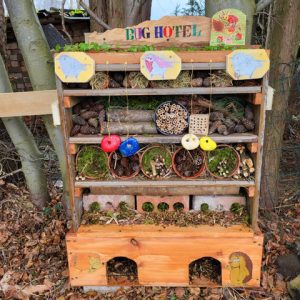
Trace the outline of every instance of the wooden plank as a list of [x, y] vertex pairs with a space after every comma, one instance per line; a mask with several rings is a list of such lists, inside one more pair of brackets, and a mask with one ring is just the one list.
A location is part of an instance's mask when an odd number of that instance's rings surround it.
[[256, 142], [252, 142], [254, 143], [247, 143], [246, 145], [248, 150], [252, 153], [257, 153], [258, 149], [258, 143]]
[[253, 186], [249, 187], [246, 189], [248, 197], [253, 198], [255, 195], [255, 188], [256, 187]]
[[[181, 68], [181, 70], [192, 70], [190, 69], [197, 70], [225, 70], [226, 66], [225, 62], [221, 62], [209, 63], [205, 62], [195, 63], [188, 62], [190, 63], [182, 63]], [[96, 71], [105, 71], [103, 72], [110, 71], [140, 71], [140, 64], [119, 64], [113, 63], [115, 64], [108, 64], [110, 65], [102, 64], [97, 64], [96, 67]], [[178, 51], [176, 54], [178, 55]]]
[[77, 104], [80, 100], [80, 98], [76, 97], [67, 96], [65, 97], [64, 98], [64, 107], [66, 108], [70, 108]]
[[250, 102], [255, 105], [261, 105], [262, 101], [262, 98], [263, 96], [261, 92], [259, 93], [253, 94], [251, 98], [250, 97]]
[[77, 234], [67, 233], [67, 248], [71, 286], [92, 285], [108, 285], [106, 274], [106, 265], [109, 260], [118, 256], [127, 257], [137, 263], [139, 285], [170, 286], [189, 286], [189, 263], [203, 257], [213, 257], [221, 262], [222, 270], [222, 286], [233, 286], [230, 261], [232, 254], [238, 252], [248, 257], [252, 264], [251, 279], [242, 286], [259, 286], [262, 255], [263, 239], [261, 234], [254, 235], [253, 231], [246, 227], [236, 226], [227, 228], [218, 226], [201, 226], [184, 228], [171, 226], [166, 227], [147, 225], [125, 226], [108, 225], [100, 226], [81, 226]]
[[[239, 134], [235, 133], [227, 136], [216, 134], [209, 135], [218, 143], [253, 143], [257, 142], [257, 135], [250, 133], [245, 133]], [[141, 136], [135, 135], [134, 137], [141, 143], [159, 143], [166, 144], [181, 143], [182, 135], [176, 136], [166, 136], [158, 134], [154, 135]], [[86, 136], [82, 135], [83, 136], [70, 137], [70, 143], [77, 144], [99, 144], [103, 137], [99, 135], [90, 136]], [[128, 137], [122, 135], [122, 140], [124, 140]]]
[[51, 107], [52, 103], [57, 103], [58, 99], [57, 92], [56, 90], [46, 90], [42, 91], [23, 92], [11, 93], [0, 93], [0, 117], [32, 116], [33, 115], [47, 115], [52, 114], [52, 109]]
[[69, 154], [74, 155], [77, 153], [78, 149], [78, 145], [70, 143], [69, 144]]
[[114, 187], [101, 187], [91, 186], [90, 189], [91, 193], [95, 194], [106, 195], [117, 195], [121, 193], [131, 195], [149, 195], [158, 196], [181, 195], [235, 195], [239, 194], [240, 188], [239, 186], [196, 186], [198, 187], [192, 186], [181, 186], [180, 188], [176, 188], [176, 186], [168, 187], [161, 187], [157, 188], [149, 187], [128, 187], [121, 189]]
[[125, 88], [96, 90], [88, 89], [74, 89], [64, 90], [64, 96], [123, 96], [144, 95], [142, 96], [151, 95], [170, 95], [207, 94], [243, 94], [256, 93], [261, 92], [261, 86], [249, 86], [243, 87], [238, 86], [234, 87], [217, 87], [209, 88], [211, 87], [188, 88], [158, 88], [136, 89], [125, 89]]

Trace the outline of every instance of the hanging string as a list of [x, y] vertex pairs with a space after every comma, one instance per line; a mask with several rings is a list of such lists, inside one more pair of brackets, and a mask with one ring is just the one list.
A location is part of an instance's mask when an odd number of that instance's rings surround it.
[[[210, 99], [209, 106], [209, 113], [208, 111], [209, 118], [210, 120], [211, 109], [212, 103], [212, 99], [213, 89], [212, 80], [210, 80], [210, 96], [209, 101]], [[212, 60], [210, 60], [209, 65], [210, 71], [209, 75], [211, 76], [212, 70]]]
[[[109, 123], [110, 123], [109, 114], [107, 114], [107, 126], [108, 136], [112, 135], [110, 134], [110, 130]], [[108, 111], [110, 110], [111, 104], [111, 95], [109, 92], [108, 99]], [[109, 63], [110, 62], [106, 61], [106, 70], [108, 76], [109, 74], [108, 65]]]
[[[194, 71], [193, 66], [193, 60], [191, 60], [191, 77], [190, 77], [191, 79], [190, 84], [193, 92], [193, 85], [192, 86], [193, 74]], [[193, 93], [191, 95], [191, 104], [190, 102], [191, 110], [191, 114], [193, 114]]]
[[[126, 104], [126, 113], [128, 117], [129, 111], [129, 105], [128, 88], [128, 83], [129, 85], [127, 74], [127, 60], [125, 63], [125, 88]], [[128, 139], [129, 135], [129, 129], [125, 121], [125, 125], [127, 132], [126, 139]]]

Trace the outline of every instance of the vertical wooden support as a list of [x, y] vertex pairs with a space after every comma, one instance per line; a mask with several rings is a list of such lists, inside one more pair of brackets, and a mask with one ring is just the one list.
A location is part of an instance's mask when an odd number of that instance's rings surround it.
[[248, 150], [252, 153], [257, 153], [258, 147], [258, 143], [247, 143], [246, 145]]
[[[257, 222], [258, 220], [259, 202], [260, 198], [261, 178], [262, 169], [263, 153], [264, 135], [265, 127], [266, 111], [265, 111], [268, 82], [268, 73], [264, 76], [263, 81], [262, 94], [256, 94], [256, 97], [261, 97], [261, 101], [259, 117], [258, 134], [258, 138], [256, 158], [255, 182], [255, 188], [253, 197], [253, 201], [251, 209], [252, 228], [256, 231], [258, 228]], [[250, 193], [248, 197], [251, 197]]]

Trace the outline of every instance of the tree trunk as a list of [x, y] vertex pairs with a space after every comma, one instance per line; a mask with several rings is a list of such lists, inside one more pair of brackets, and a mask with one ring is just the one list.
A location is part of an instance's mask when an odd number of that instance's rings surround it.
[[[1, 118], [11, 139], [17, 151], [21, 161], [22, 168], [31, 197], [32, 201], [37, 207], [41, 209], [47, 204], [49, 197], [47, 186], [47, 181], [42, 169], [42, 161], [41, 163], [42, 156], [37, 147], [33, 136], [20, 117], [16, 117], [12, 118]], [[13, 92], [1, 55], [0, 56], [0, 93], [9, 93]]]
[[6, 21], [4, 12], [4, 8], [3, 1], [0, 1], [0, 56], [1, 54], [5, 61], [6, 59], [7, 54], [6, 49], [6, 43], [7, 45], [6, 37], [7, 39], [6, 30]]
[[284, 128], [287, 119], [288, 105], [288, 100], [290, 92], [290, 79], [294, 73], [296, 56], [299, 48], [300, 32], [299, 20], [300, 10], [300, 0], [275, 0], [273, 7], [271, 32], [270, 33], [270, 46], [271, 52], [270, 56], [271, 62], [270, 80], [269, 85], [275, 89], [273, 101], [273, 107], [272, 111], [267, 111], [266, 118], [266, 124], [263, 167], [262, 182], [262, 193], [261, 206], [268, 209], [272, 209], [278, 204], [278, 194], [279, 168], [281, 153]]
[[[89, 0], [90, 8], [94, 13], [106, 23], [113, 28], [122, 27], [132, 26], [137, 24], [143, 21], [150, 19], [151, 11], [152, 0]], [[91, 20], [91, 31], [103, 32], [104, 28], [98, 24], [93, 20]]]
[[253, 25], [253, 18], [256, 12], [256, 7], [255, 0], [213, 0], [215, 1], [210, 0], [206, 0], [205, 3], [205, 7], [206, 15], [207, 17], [211, 17], [217, 12], [224, 9], [231, 8], [235, 8], [240, 10], [244, 13], [246, 14], [246, 44], [250, 44], [251, 42], [252, 31]]
[[107, 111], [107, 120], [114, 122], [142, 122], [147, 122], [153, 121], [154, 111], [152, 110], [137, 110], [117, 109], [112, 108]]
[[[123, 135], [130, 134], [134, 135], [135, 134], [156, 134], [157, 132], [155, 125], [153, 122], [122, 122], [124, 123], [118, 122], [102, 122], [101, 125], [101, 134], [118, 134]], [[108, 131], [108, 127], [109, 125], [109, 129]]]
[[[23, 56], [28, 73], [34, 90], [39, 90], [56, 89], [53, 60], [44, 34], [35, 11], [34, 5], [32, 0], [24, 0], [20, 1], [16, 0], [5, 0], [6, 5], [18, 44]], [[64, 185], [64, 199], [63, 203], [69, 212], [68, 206], [69, 192], [69, 179], [66, 175], [66, 162], [64, 148], [63, 138], [60, 126], [54, 126], [53, 123], [52, 116], [48, 115], [43, 117], [44, 122], [48, 133], [56, 151], [58, 157]]]

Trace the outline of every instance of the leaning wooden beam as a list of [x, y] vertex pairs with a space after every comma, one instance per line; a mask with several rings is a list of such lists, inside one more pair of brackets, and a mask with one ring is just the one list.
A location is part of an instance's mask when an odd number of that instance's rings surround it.
[[43, 91], [26, 92], [10, 93], [0, 93], [0, 117], [32, 116], [33, 115], [47, 115], [52, 114], [55, 106], [57, 106], [58, 101], [57, 94], [57, 90], [47, 90]]

